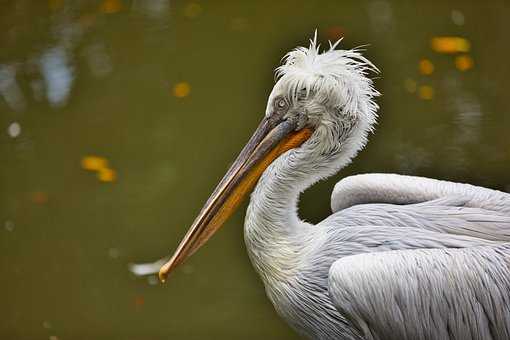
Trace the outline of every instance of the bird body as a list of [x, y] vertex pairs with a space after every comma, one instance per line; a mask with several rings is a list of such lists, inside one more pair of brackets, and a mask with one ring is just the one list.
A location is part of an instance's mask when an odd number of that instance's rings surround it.
[[365, 145], [376, 120], [378, 107], [374, 99], [379, 95], [366, 73], [378, 70], [356, 50], [336, 50], [338, 42], [321, 54], [315, 38], [308, 48], [301, 47], [289, 53], [284, 62], [277, 70], [278, 80], [270, 95], [262, 123], [213, 193], [171, 259], [159, 272], [162, 279], [207, 241], [237, 206], [241, 198], [254, 187], [246, 215], [244, 228], [246, 245], [250, 259], [263, 280], [267, 294], [277, 311], [297, 332], [311, 339], [379, 340], [392, 339], [432, 339], [441, 340], [510, 339], [510, 195], [499, 191], [463, 184], [392, 174], [367, 174], [345, 178], [336, 185], [331, 201], [333, 214], [314, 226], [298, 217], [298, 196], [316, 182], [334, 174], [347, 165]]
[[[430, 190], [435, 184], [444, 189], [462, 186], [478, 193], [487, 193], [489, 198], [501, 196], [491, 210], [473, 206], [487, 206], [487, 201], [473, 201], [474, 195], [462, 197], [459, 193], [407, 204], [361, 203], [338, 211], [316, 225], [311, 225], [301, 221], [296, 225], [283, 227], [271, 219], [262, 225], [254, 224], [253, 209], [265, 204], [253, 195], [249, 206], [245, 224], [245, 237], [250, 257], [263, 280], [269, 297], [279, 314], [298, 332], [313, 339], [509, 339], [510, 332], [510, 242], [510, 223], [510, 195], [497, 191], [460, 184], [415, 177], [377, 174], [379, 179], [408, 180], [425, 183]], [[279, 197], [280, 201], [297, 202], [295, 198]], [[364, 180], [355, 176], [347, 181]], [[287, 216], [282, 222], [296, 220]], [[267, 225], [274, 226], [273, 234]], [[282, 211], [296, 211], [285, 207]]]

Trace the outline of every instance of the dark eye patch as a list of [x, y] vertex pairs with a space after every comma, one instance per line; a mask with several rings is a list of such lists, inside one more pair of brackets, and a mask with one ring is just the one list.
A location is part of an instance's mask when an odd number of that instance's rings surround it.
[[277, 97], [276, 99], [275, 97], [274, 104], [275, 110], [279, 112], [279, 113], [283, 113], [287, 111], [289, 107], [289, 104], [287, 100], [283, 97]]

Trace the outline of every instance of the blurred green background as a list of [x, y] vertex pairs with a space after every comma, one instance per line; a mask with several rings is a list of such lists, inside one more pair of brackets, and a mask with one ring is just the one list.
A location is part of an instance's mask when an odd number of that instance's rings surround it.
[[373, 77], [380, 92], [380, 123], [368, 146], [348, 169], [305, 193], [299, 210], [303, 218], [316, 222], [329, 215], [329, 195], [335, 182], [348, 174], [368, 172], [398, 172], [472, 183], [510, 191], [510, 115], [507, 100], [510, 89], [509, 1], [433, 1], [415, 2], [376, 0], [340, 1], [183, 1], [161, 0], [48, 1], [4, 0], [0, 2], [0, 244], [0, 338], [7, 339], [296, 339], [296, 335], [277, 317], [246, 254], [242, 234], [244, 206], [213, 239], [162, 286], [153, 278], [136, 277], [127, 270], [130, 262], [153, 261], [172, 252], [221, 176], [261, 119], [274, 79], [273, 71], [288, 50], [307, 43], [317, 27], [321, 43], [344, 36], [341, 49], [368, 44], [366, 54], [382, 71]]

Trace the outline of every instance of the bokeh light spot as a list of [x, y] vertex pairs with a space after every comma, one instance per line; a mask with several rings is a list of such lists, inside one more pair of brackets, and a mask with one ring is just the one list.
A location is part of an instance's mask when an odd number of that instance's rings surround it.
[[472, 68], [474, 66], [474, 62], [472, 58], [468, 55], [460, 55], [455, 58], [455, 65], [457, 69], [463, 72], [468, 70]]
[[5, 230], [11, 232], [14, 230], [15, 225], [13, 221], [9, 220], [7, 220], [6, 222], [5, 220], [4, 226]]
[[97, 174], [98, 179], [103, 182], [111, 182], [115, 181], [117, 177], [116, 174], [115, 170], [108, 168], [100, 168]]
[[12, 122], [8, 127], [7, 131], [9, 136], [13, 138], [15, 138], [19, 136], [21, 132], [21, 127], [19, 123], [17, 122]]
[[173, 91], [175, 97], [182, 98], [187, 96], [190, 94], [191, 88], [190, 84], [186, 82], [179, 82], [174, 86]]
[[435, 52], [449, 54], [453, 53], [466, 52], [470, 51], [471, 44], [467, 39], [459, 37], [447, 36], [442, 37], [436, 37], [432, 38], [431, 43], [431, 47]]
[[96, 156], [86, 156], [82, 158], [81, 165], [83, 169], [91, 171], [99, 171], [100, 169], [107, 168], [108, 166], [108, 162], [105, 158]]
[[433, 99], [435, 93], [433, 88], [431, 86], [427, 85], [422, 85], [424, 86], [420, 86], [418, 94], [421, 99], [425, 100], [429, 100]]
[[452, 22], [457, 25], [460, 26], [464, 25], [465, 19], [464, 14], [459, 10], [454, 9], [453, 11], [452, 9], [451, 16]]
[[45, 192], [40, 191], [36, 191], [31, 193], [30, 194], [30, 200], [34, 203], [40, 205], [46, 204], [48, 202], [49, 198], [47, 193]]
[[434, 66], [432, 62], [428, 59], [423, 59], [419, 61], [419, 70], [421, 74], [425, 75], [429, 75], [433, 73], [434, 71]]
[[111, 14], [119, 12], [122, 8], [122, 4], [120, 0], [104, 0], [100, 7], [100, 10], [102, 13]]

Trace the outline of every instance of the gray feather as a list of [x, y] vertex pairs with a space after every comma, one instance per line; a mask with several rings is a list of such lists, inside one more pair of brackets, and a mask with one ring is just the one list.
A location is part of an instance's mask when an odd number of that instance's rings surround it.
[[464, 206], [473, 207], [502, 212], [506, 214], [510, 213], [510, 195], [499, 191], [462, 183], [456, 183], [428, 178], [393, 174], [379, 174], [375, 173], [350, 176], [339, 181], [334, 188], [331, 199], [332, 212], [339, 211], [355, 205], [371, 203], [406, 204], [411, 204], [425, 202], [440, 199], [456, 197], [465, 199]]
[[510, 339], [510, 279], [508, 273], [510, 262], [510, 244], [497, 246], [474, 247], [461, 249], [430, 249], [404, 250], [348, 256], [336, 261], [331, 268], [329, 282], [330, 294], [340, 313], [350, 321], [367, 340], [400, 339], [424, 340], [428, 339], [463, 340], [469, 339], [492, 340]]

